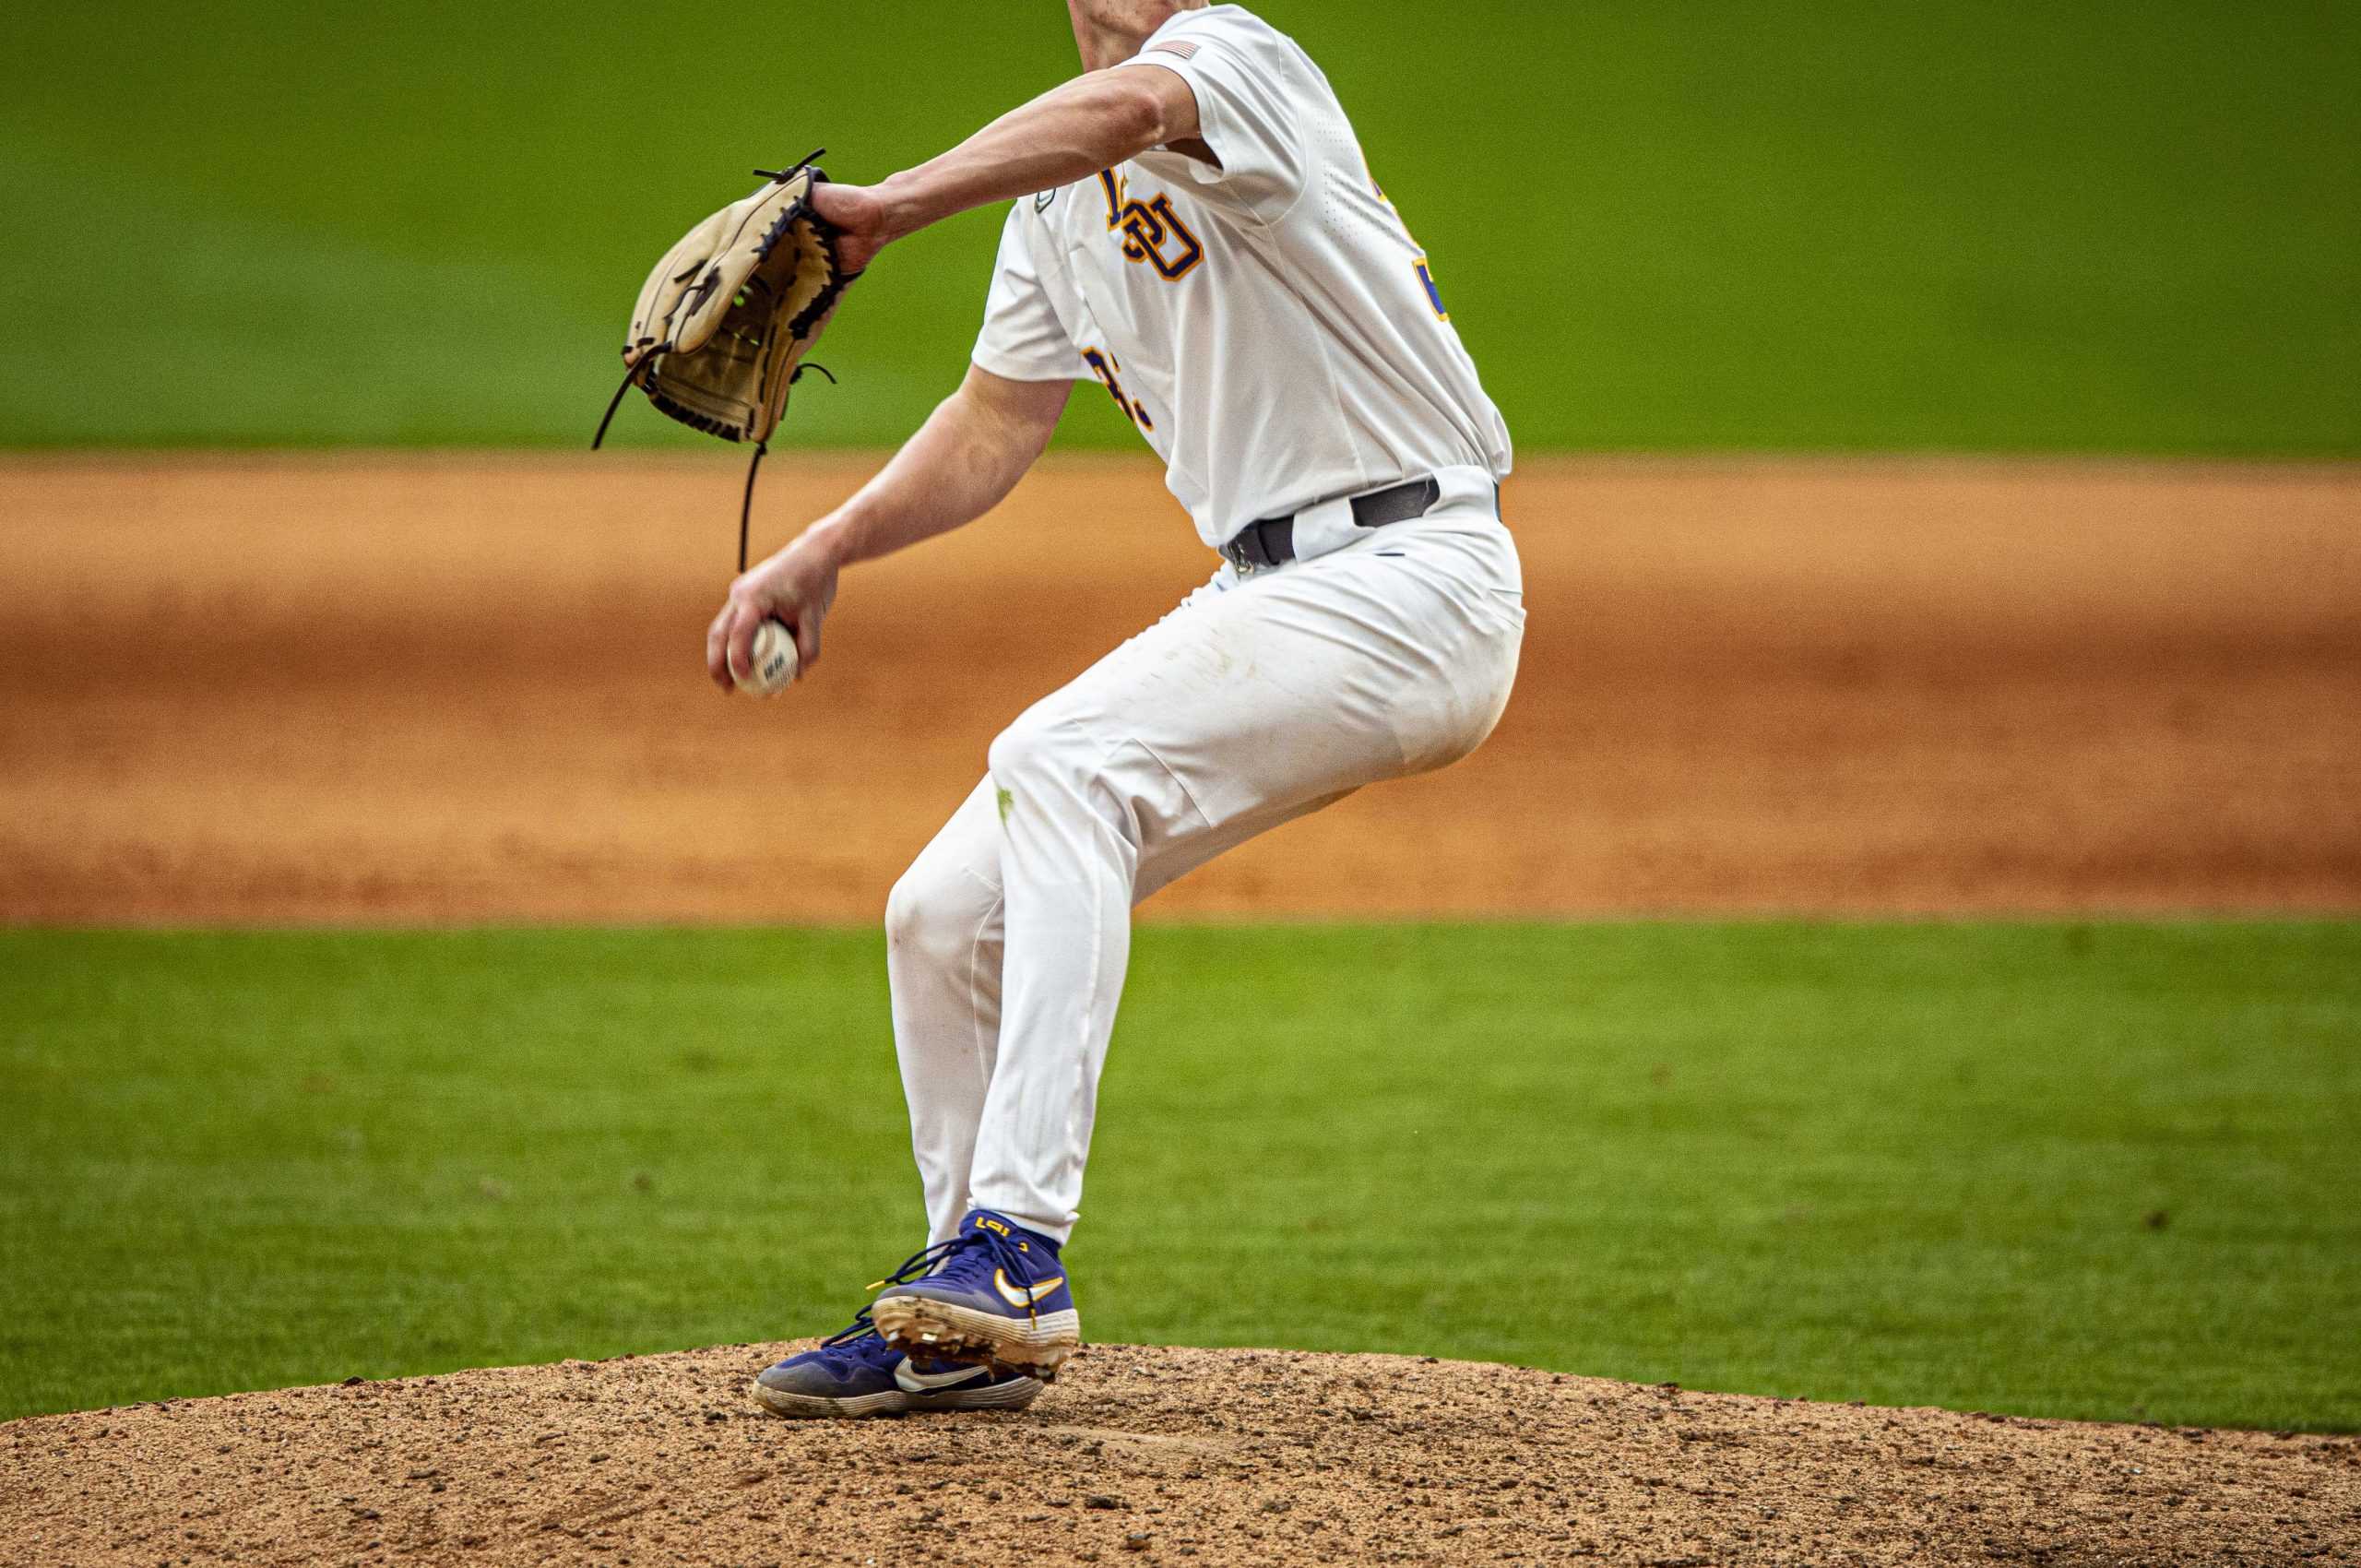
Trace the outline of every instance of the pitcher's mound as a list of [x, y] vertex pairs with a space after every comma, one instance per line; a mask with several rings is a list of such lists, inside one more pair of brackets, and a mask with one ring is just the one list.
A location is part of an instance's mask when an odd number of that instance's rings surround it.
[[2266, 1563], [2361, 1561], [2361, 1448], [2353, 1440], [2092, 1425], [1703, 1395], [1501, 1367], [1381, 1356], [1093, 1347], [1029, 1412], [821, 1423], [769, 1419], [744, 1394], [753, 1372], [798, 1346], [762, 1346], [231, 1396], [22, 1420], [0, 1429], [0, 1563], [959, 1563], [1597, 1561], [1611, 1563]]

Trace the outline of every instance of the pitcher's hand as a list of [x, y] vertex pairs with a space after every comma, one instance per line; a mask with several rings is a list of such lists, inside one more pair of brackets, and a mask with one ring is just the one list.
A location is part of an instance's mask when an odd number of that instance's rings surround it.
[[733, 672], [751, 670], [753, 635], [765, 619], [777, 618], [792, 629], [802, 671], [808, 671], [820, 659], [822, 625], [837, 591], [839, 563], [823, 539], [809, 532], [734, 580], [722, 608], [709, 628], [706, 646], [708, 673], [718, 685], [728, 692], [736, 686]]
[[838, 229], [837, 255], [840, 267], [848, 273], [865, 269], [884, 247], [909, 232], [885, 185], [863, 186], [829, 182], [815, 185], [810, 199], [813, 210]]

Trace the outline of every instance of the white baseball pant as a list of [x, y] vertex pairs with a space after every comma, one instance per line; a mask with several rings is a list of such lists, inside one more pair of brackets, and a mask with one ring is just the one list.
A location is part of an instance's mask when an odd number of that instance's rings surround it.
[[989, 1208], [1062, 1242], [1076, 1219], [1100, 1074], [1127, 968], [1131, 906], [1227, 849], [1373, 782], [1442, 766], [1472, 752], [1496, 725], [1513, 685], [1524, 624], [1520, 564], [1489, 481], [1449, 482], [1425, 517], [1370, 531], [1341, 550], [1241, 576], [1228, 565], [1161, 620], [1022, 715], [990, 748], [988, 775], [893, 889], [886, 915], [893, 1021], [932, 1241], [950, 1237], [969, 1207]]

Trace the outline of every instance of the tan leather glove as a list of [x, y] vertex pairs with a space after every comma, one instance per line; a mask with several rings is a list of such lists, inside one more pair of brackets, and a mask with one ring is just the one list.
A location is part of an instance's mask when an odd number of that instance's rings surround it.
[[[628, 372], [592, 443], [599, 447], [624, 392], [636, 384], [660, 411], [695, 429], [735, 442], [766, 443], [783, 415], [789, 388], [847, 288], [860, 274], [842, 271], [836, 256], [836, 230], [809, 206], [811, 189], [826, 175], [809, 158], [789, 170], [767, 175], [768, 184], [697, 224], [658, 261], [639, 293], [623, 351]], [[742, 516], [742, 571], [745, 532]]]

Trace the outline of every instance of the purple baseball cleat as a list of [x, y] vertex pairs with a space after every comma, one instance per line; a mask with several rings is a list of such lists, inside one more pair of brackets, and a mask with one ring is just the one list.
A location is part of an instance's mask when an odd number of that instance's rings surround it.
[[1080, 1343], [1079, 1318], [1055, 1241], [990, 1211], [977, 1210], [966, 1217], [955, 1237], [918, 1253], [877, 1288], [882, 1292], [869, 1309], [886, 1344], [914, 1356], [927, 1357], [1050, 1381]]

